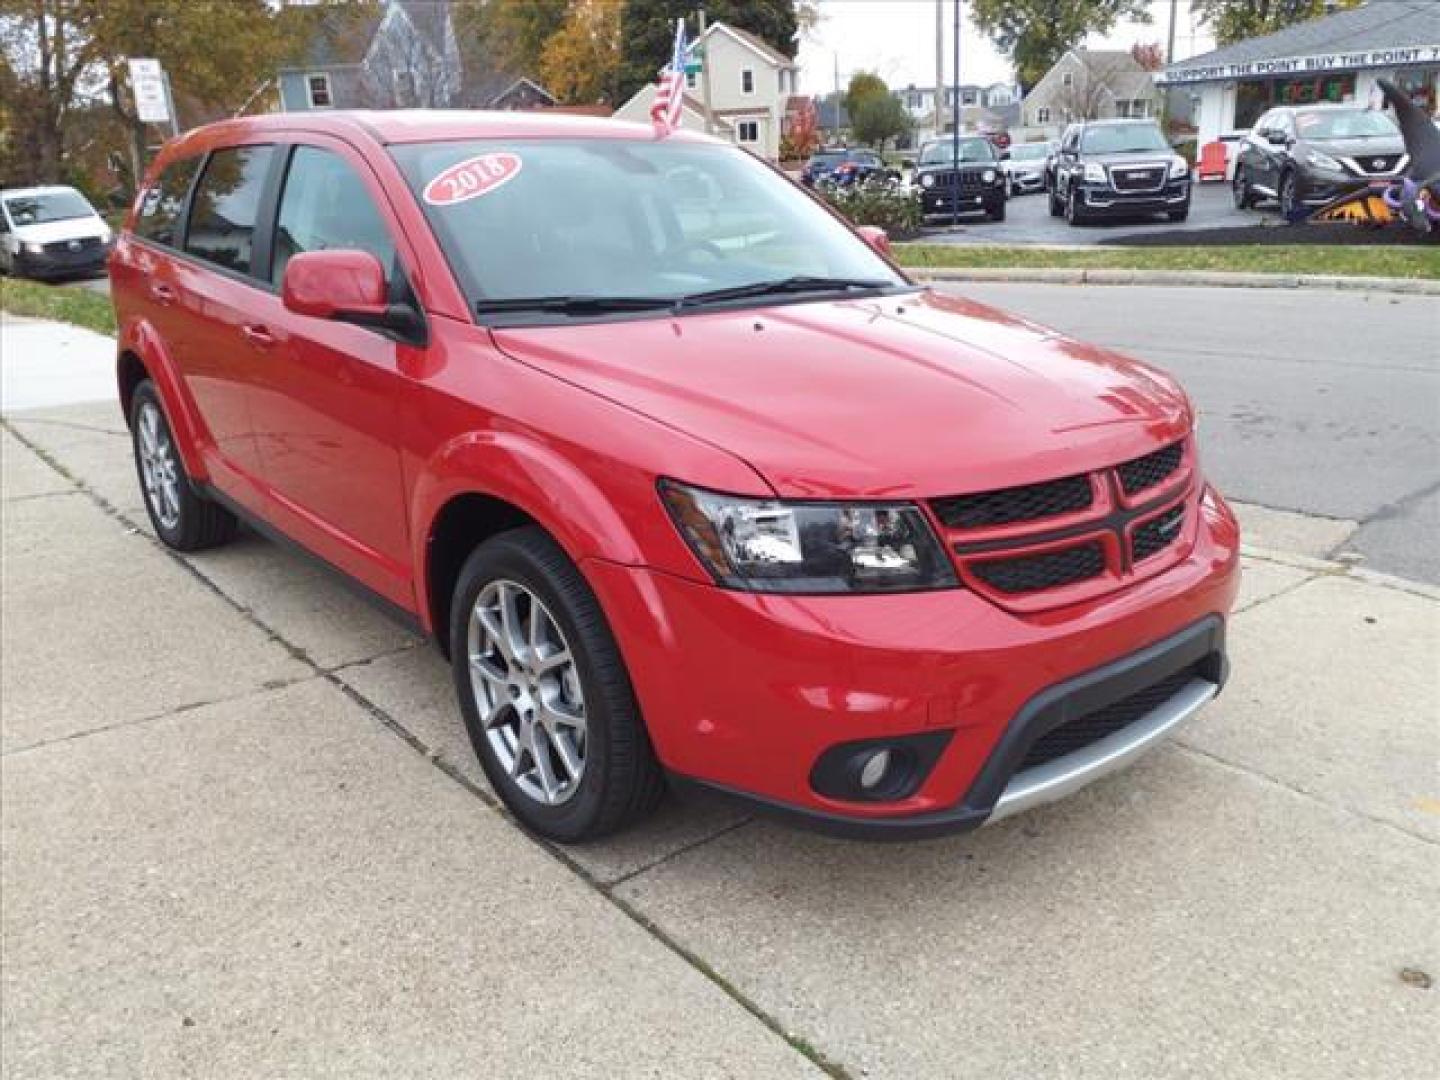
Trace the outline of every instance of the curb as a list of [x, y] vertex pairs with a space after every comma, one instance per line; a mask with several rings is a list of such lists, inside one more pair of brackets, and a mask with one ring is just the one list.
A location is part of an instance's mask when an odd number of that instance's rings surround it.
[[1344, 291], [1376, 291], [1415, 295], [1440, 296], [1440, 280], [1380, 277], [1241, 272], [1141, 270], [1113, 268], [927, 268], [903, 267], [915, 280], [935, 282], [1006, 282], [1056, 284], [1129, 285], [1339, 290]]

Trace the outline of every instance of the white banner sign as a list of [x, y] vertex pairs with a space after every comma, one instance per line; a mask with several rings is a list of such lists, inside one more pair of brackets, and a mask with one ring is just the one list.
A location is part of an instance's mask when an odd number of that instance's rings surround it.
[[132, 90], [135, 100], [138, 119], [146, 123], [168, 123], [171, 119], [163, 72], [159, 60], [131, 58], [128, 62]]
[[1187, 66], [1182, 62], [1156, 74], [1155, 83], [1163, 85], [1245, 78], [1288, 77], [1325, 74], [1331, 72], [1402, 66], [1440, 62], [1440, 44], [1375, 50], [1256, 60], [1240, 63]]

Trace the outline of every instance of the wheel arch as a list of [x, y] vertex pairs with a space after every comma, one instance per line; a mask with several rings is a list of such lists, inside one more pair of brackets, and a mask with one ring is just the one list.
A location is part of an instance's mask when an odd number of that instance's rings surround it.
[[203, 427], [196, 412], [184, 393], [178, 371], [158, 335], [147, 323], [139, 322], [126, 326], [119, 339], [116, 363], [117, 392], [127, 428], [130, 423], [130, 408], [136, 388], [147, 378], [155, 385], [162, 402], [186, 471], [193, 480], [204, 482], [209, 479], [200, 449]]

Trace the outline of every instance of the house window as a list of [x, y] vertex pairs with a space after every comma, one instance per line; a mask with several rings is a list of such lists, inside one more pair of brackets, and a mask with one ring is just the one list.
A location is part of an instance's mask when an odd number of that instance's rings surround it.
[[695, 90], [697, 86], [698, 78], [697, 74], [693, 72], [687, 72], [685, 78], [687, 89]]
[[1036, 123], [1041, 124], [1048, 124], [1051, 120], [1051, 109], [1046, 106], [1042, 106], [1036, 109]]
[[316, 109], [333, 107], [330, 79], [327, 73], [308, 74], [305, 79], [308, 96], [309, 106]]
[[1062, 85], [1067, 88], [1073, 87], [1074, 81], [1074, 77], [1073, 72], [1066, 72], [1062, 73]]
[[753, 144], [759, 141], [758, 121], [748, 120], [737, 123], [737, 139], [740, 144]]
[[754, 94], [754, 73], [752, 69], [743, 69], [741, 73], [741, 89], [744, 94]]

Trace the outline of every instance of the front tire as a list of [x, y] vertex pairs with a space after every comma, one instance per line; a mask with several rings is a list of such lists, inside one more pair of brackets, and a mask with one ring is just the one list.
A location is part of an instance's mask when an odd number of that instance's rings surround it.
[[130, 423], [135, 461], [147, 513], [158, 537], [170, 548], [188, 553], [221, 545], [232, 539], [238, 530], [238, 521], [228, 510], [206, 498], [196, 491], [180, 456], [162, 402], [153, 382], [147, 378], [137, 386], [132, 397]]
[[1297, 215], [1299, 207], [1296, 178], [1293, 171], [1287, 171], [1282, 175], [1278, 196], [1281, 213], [1287, 220], [1291, 220]]
[[575, 843], [607, 835], [651, 813], [664, 792], [663, 777], [645, 729], [626, 668], [601, 607], [582, 575], [556, 543], [538, 527], [526, 527], [497, 535], [476, 548], [462, 569], [454, 591], [449, 632], [455, 685], [470, 740], [489, 781], [512, 814], [527, 829], [556, 842]]
[[987, 207], [987, 213], [990, 220], [996, 222], [1004, 222], [1006, 219], [1006, 203], [1003, 199]]
[[1065, 204], [1065, 218], [1071, 227], [1083, 226], [1087, 220], [1081, 208], [1077, 191], [1072, 186]]
[[1189, 213], [1189, 208], [1188, 206], [1183, 209], [1167, 212], [1168, 220], [1172, 223], [1183, 223], [1188, 219]]
[[1052, 188], [1047, 191], [1050, 217], [1058, 218], [1062, 217], [1065, 211], [1065, 207], [1056, 190]]
[[1250, 210], [1255, 204], [1255, 197], [1250, 187], [1246, 170], [1241, 166], [1237, 165], [1232, 182], [1232, 199], [1234, 206], [1237, 210]]

